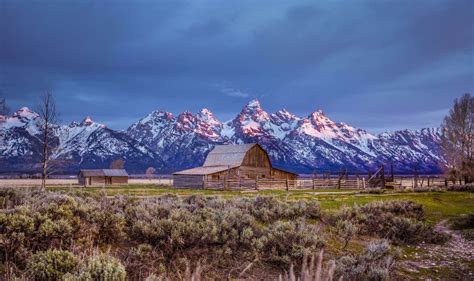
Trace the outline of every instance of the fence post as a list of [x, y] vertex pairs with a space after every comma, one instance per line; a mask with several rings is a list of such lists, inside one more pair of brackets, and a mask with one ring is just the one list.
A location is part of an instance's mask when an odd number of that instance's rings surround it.
[[257, 174], [255, 181], [255, 189], [258, 190], [259, 189], [258, 186], [258, 176]]
[[384, 165], [382, 165], [381, 168], [381, 177], [383, 188], [387, 187], [386, 186], [385, 174]]
[[362, 179], [363, 183], [363, 188], [365, 191], [366, 187], [366, 184], [364, 176]]
[[287, 176], [286, 181], [286, 190], [289, 191], [289, 181]]

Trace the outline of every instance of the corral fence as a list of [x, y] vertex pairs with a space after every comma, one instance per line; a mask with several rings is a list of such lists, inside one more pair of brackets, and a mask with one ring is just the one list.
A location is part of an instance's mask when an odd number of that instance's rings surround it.
[[204, 189], [230, 190], [254, 190], [277, 189], [295, 190], [302, 189], [368, 189], [376, 187], [381, 187], [399, 189], [413, 189], [429, 187], [448, 187], [465, 183], [462, 181], [451, 181], [441, 175], [425, 175], [421, 176], [401, 175], [402, 176], [387, 177], [382, 186], [376, 186], [370, 185], [368, 176], [349, 176], [342, 178], [335, 176], [320, 178], [315, 178], [301, 177], [294, 180], [286, 179], [256, 179], [224, 180], [226, 179], [204, 181], [203, 186]]
[[220, 189], [241, 190], [252, 189], [256, 190], [271, 189], [284, 189], [288, 190], [303, 189], [324, 189], [341, 188], [345, 189], [354, 188], [363, 188], [365, 180], [363, 179], [343, 179], [330, 178], [326, 179], [298, 179], [294, 180], [286, 179], [252, 179], [230, 180], [210, 180], [204, 181], [203, 188], [206, 189]]

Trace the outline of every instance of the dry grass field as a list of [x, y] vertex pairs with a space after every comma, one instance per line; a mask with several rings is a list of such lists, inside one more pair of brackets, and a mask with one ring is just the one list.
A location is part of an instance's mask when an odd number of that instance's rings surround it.
[[[37, 187], [41, 185], [41, 179], [0, 179], [0, 188], [11, 187]], [[130, 179], [129, 182], [130, 185], [172, 185], [172, 179]], [[47, 183], [49, 187], [50, 186], [78, 186], [78, 180], [74, 178], [70, 179], [49, 179]]]

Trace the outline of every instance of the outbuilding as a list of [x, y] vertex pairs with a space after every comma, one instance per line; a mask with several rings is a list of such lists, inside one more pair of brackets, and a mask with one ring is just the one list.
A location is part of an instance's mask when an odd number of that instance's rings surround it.
[[125, 169], [82, 169], [78, 175], [78, 179], [79, 185], [85, 186], [100, 185], [125, 184], [129, 183], [128, 182], [129, 176]]
[[[247, 185], [256, 185], [256, 181], [266, 182], [276, 184], [274, 188], [283, 187], [285, 182], [296, 180], [297, 174], [273, 167], [268, 153], [258, 144], [253, 143], [251, 144], [229, 145], [217, 145], [210, 151], [205, 160], [203, 166], [177, 172], [173, 173], [173, 184], [175, 188], [201, 188], [212, 187], [209, 185], [222, 183], [223, 186], [231, 188], [235, 186], [241, 187]], [[278, 186], [278, 180], [280, 180], [280, 186]]]

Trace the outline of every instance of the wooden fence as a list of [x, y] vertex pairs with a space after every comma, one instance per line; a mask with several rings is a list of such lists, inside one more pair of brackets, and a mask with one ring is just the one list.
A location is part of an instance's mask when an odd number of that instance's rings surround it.
[[[204, 189], [237, 190], [254, 190], [277, 189], [291, 190], [304, 189], [366, 189], [371, 188], [367, 182], [368, 178], [363, 176], [350, 176], [345, 178], [334, 177], [318, 178], [300, 178], [295, 180], [275, 179], [252, 179], [230, 180], [209, 180], [204, 182]], [[412, 189], [428, 187], [446, 187], [461, 183], [458, 181], [454, 183], [445, 179], [443, 176], [395, 176], [393, 180], [389, 177], [385, 183], [386, 188], [408, 189]]]
[[204, 189], [220, 189], [241, 190], [252, 189], [256, 190], [271, 189], [284, 189], [288, 190], [303, 189], [318, 189], [341, 188], [345, 189], [356, 188], [364, 188], [365, 184], [365, 179], [341, 179], [330, 178], [326, 179], [299, 179], [295, 180], [275, 179], [252, 179], [230, 180], [209, 180], [204, 182]]

